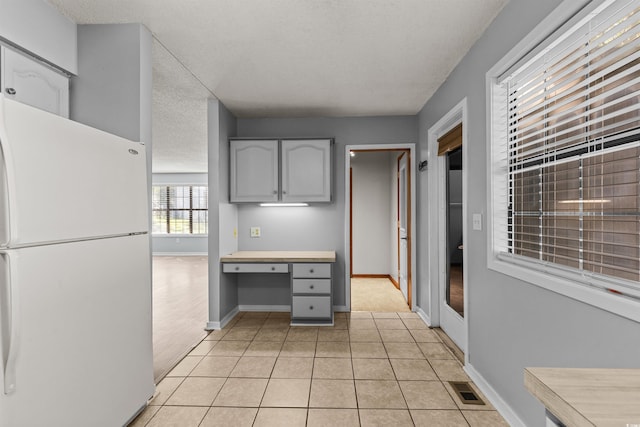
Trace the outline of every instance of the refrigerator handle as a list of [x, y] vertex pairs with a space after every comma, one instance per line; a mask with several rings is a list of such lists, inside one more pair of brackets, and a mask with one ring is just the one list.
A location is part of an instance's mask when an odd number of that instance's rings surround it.
[[18, 320], [18, 310], [19, 306], [18, 301], [18, 293], [17, 288], [14, 284], [16, 277], [11, 268], [11, 257], [16, 254], [11, 255], [7, 252], [2, 251], [0, 255], [2, 259], [3, 275], [5, 277], [0, 278], [0, 316], [1, 321], [0, 326], [0, 337], [2, 344], [2, 366], [4, 377], [4, 394], [6, 395], [14, 393], [16, 389], [16, 364], [17, 348], [19, 340], [18, 333], [19, 329]]

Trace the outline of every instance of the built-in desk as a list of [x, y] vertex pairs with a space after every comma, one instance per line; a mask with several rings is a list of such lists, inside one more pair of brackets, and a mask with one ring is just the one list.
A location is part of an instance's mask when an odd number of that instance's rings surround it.
[[333, 300], [332, 271], [336, 256], [335, 251], [241, 251], [220, 257], [223, 273], [231, 273], [235, 274], [252, 273], [269, 274], [286, 273], [290, 275], [291, 295], [291, 325], [333, 325]]
[[621, 427], [640, 426], [640, 369], [593, 369], [571, 368], [525, 368], [524, 380], [526, 388], [546, 406], [548, 417], [547, 426], [562, 425], [579, 427], [584, 426]]

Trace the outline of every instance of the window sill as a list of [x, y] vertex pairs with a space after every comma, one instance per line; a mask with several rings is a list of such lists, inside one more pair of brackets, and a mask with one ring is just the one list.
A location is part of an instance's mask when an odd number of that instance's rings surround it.
[[611, 293], [597, 287], [588, 285], [544, 270], [538, 266], [534, 268], [526, 265], [526, 261], [503, 260], [495, 256], [489, 262], [488, 268], [492, 270], [544, 289], [570, 298], [633, 321], [640, 323], [640, 300]]

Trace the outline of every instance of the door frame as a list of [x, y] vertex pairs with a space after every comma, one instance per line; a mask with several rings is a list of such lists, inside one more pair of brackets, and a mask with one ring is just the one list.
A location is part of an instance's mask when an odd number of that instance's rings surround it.
[[428, 257], [430, 308], [429, 319], [432, 326], [442, 326], [444, 316], [446, 322], [452, 320], [456, 322], [457, 331], [450, 330], [448, 336], [464, 351], [466, 364], [468, 360], [468, 333], [469, 327], [468, 292], [468, 261], [463, 264], [464, 317], [462, 318], [449, 307], [441, 308], [441, 304], [447, 296], [444, 289], [446, 278], [446, 248], [445, 242], [446, 214], [447, 210], [445, 189], [446, 177], [446, 159], [442, 156], [438, 156], [438, 138], [462, 122], [463, 169], [462, 174], [463, 191], [462, 195], [463, 207], [462, 211], [463, 223], [463, 247], [468, 248], [467, 206], [468, 202], [468, 167], [469, 163], [468, 150], [468, 139], [467, 98], [464, 98], [428, 130], [428, 201], [428, 213], [429, 235], [427, 253]]
[[416, 311], [416, 289], [415, 282], [417, 266], [416, 261], [416, 246], [417, 242], [416, 217], [417, 200], [416, 193], [417, 182], [416, 175], [416, 143], [400, 143], [396, 144], [375, 144], [349, 145], [345, 146], [345, 212], [345, 272], [345, 308], [351, 312], [351, 203], [351, 178], [350, 180], [351, 160], [350, 151], [408, 151], [409, 155], [408, 163], [410, 182], [410, 189], [408, 197], [410, 203], [409, 218], [410, 233], [409, 260], [410, 264], [408, 282], [408, 302], [412, 311]]

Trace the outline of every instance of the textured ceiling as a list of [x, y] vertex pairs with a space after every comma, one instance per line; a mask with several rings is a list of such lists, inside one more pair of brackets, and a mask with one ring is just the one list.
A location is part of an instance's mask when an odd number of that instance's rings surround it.
[[[191, 106], [198, 117], [203, 114], [204, 104], [195, 101], [201, 96], [217, 97], [238, 117], [376, 116], [416, 114], [486, 28], [508, 0], [48, 0], [76, 23], [143, 23], [154, 34], [154, 172], [172, 168], [163, 166], [156, 168], [156, 163], [172, 158], [183, 165], [173, 171], [183, 170], [192, 159], [180, 160], [178, 143], [190, 147], [191, 125], [195, 125], [188, 112]], [[201, 138], [202, 125], [197, 125], [194, 131]], [[172, 119], [180, 122], [175, 126], [170, 125]], [[167, 102], [177, 103], [173, 109]]]

